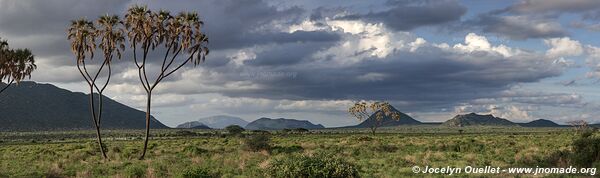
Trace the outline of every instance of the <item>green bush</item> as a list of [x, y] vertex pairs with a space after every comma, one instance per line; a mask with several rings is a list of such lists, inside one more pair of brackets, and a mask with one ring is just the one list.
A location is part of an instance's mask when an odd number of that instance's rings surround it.
[[245, 131], [245, 129], [237, 125], [232, 125], [225, 127], [225, 130], [231, 134], [232, 135], [238, 135], [243, 134], [241, 133]]
[[350, 178], [359, 177], [358, 170], [356, 166], [332, 155], [318, 154], [314, 156], [300, 155], [294, 155], [287, 157], [282, 157], [273, 160], [267, 169], [269, 176], [279, 178], [295, 177], [310, 178]]
[[253, 135], [244, 139], [244, 146], [245, 150], [250, 151], [259, 151], [264, 150], [269, 151], [271, 150], [270, 141], [270, 135], [260, 134], [258, 135]]
[[211, 175], [211, 172], [206, 169], [197, 167], [193, 167], [195, 168], [189, 168], [183, 171], [181, 175], [182, 178], [206, 178], [219, 177]]
[[586, 167], [590, 167], [595, 164], [600, 164], [600, 137], [594, 137], [590, 134], [584, 134], [579, 138], [573, 141], [573, 147], [572, 160], [575, 165]]
[[184, 147], [183, 152], [184, 152], [190, 155], [200, 155], [204, 153], [207, 153], [208, 151], [204, 149], [200, 148], [196, 146], [191, 145], [187, 145], [189, 146]]
[[136, 164], [131, 164], [126, 167], [124, 172], [126, 176], [126, 177], [131, 178], [139, 178], [144, 177], [144, 176], [146, 172], [146, 168], [144, 166]]

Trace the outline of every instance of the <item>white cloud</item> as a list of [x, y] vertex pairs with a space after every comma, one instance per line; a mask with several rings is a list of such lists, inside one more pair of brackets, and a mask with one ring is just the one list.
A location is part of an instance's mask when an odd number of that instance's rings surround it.
[[586, 73], [586, 77], [591, 78], [600, 78], [600, 47], [596, 47], [591, 45], [587, 45], [586, 48], [587, 57], [586, 62], [587, 65], [591, 70]]
[[256, 59], [256, 54], [250, 50], [246, 49], [247, 50], [240, 50], [234, 54], [227, 57], [230, 59], [230, 63], [232, 63], [236, 66], [242, 66], [244, 63], [244, 61]]
[[564, 37], [562, 38], [556, 38], [546, 39], [545, 38], [544, 43], [551, 48], [546, 51], [546, 55], [551, 58], [556, 58], [574, 56], [578, 56], [582, 54], [583, 52], [583, 48], [580, 42], [576, 40], [572, 40], [568, 37]]
[[509, 57], [513, 55], [518, 51], [510, 48], [502, 44], [497, 46], [493, 46], [488, 40], [485, 36], [481, 36], [474, 33], [470, 33], [465, 36], [465, 41], [464, 39], [465, 44], [460, 43], [453, 46], [453, 49], [459, 51], [471, 53], [473, 52], [480, 51], [491, 52], [500, 54], [505, 57]]

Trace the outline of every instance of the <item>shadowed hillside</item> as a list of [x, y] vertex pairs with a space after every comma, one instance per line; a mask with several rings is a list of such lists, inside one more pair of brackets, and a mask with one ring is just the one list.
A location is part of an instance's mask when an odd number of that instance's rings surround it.
[[319, 124], [316, 125], [308, 121], [304, 120], [286, 119], [282, 118], [276, 119], [265, 118], [261, 118], [259, 119], [249, 123], [245, 128], [251, 130], [272, 130], [291, 129], [295, 128], [316, 129], [321, 129], [325, 127]]
[[[40, 84], [33, 82], [22, 82], [18, 85], [12, 86], [3, 93], [0, 94], [0, 131], [66, 130], [91, 129], [93, 126], [89, 109], [89, 95], [77, 92], [73, 92], [48, 84]], [[101, 123], [102, 128], [111, 129], [138, 129], [145, 128], [145, 113], [117, 102], [109, 98], [105, 97], [103, 115]], [[151, 124], [151, 128], [169, 128], [152, 117]], [[6, 84], [0, 84], [1, 87]]]
[[[390, 117], [392, 116], [384, 116], [384, 117], [381, 123], [380, 127], [386, 127], [404, 125], [414, 125], [423, 124], [422, 122], [418, 121], [407, 115], [397, 110], [396, 108], [392, 107], [392, 111], [400, 113], [400, 118], [399, 120], [395, 120]], [[372, 115], [367, 119], [361, 123], [357, 125], [353, 126], [349, 126], [348, 128], [369, 128], [375, 121], [376, 123], [375, 116], [375, 115], [382, 111], [378, 111]]]
[[496, 117], [490, 114], [486, 115], [481, 115], [473, 113], [469, 113], [471, 114], [461, 115], [457, 115], [451, 119], [443, 123], [442, 125], [447, 126], [453, 127], [474, 126], [518, 126], [518, 125], [508, 120], [502, 118]]

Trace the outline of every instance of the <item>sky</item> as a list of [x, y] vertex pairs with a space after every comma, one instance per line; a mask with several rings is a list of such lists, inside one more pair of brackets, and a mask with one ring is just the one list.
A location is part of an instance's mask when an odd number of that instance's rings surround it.
[[[346, 112], [355, 101], [388, 101], [396, 108], [418, 120], [428, 122], [439, 122], [447, 120], [458, 114], [475, 113], [490, 114], [517, 122], [526, 122], [541, 118], [563, 123], [574, 120], [585, 120], [592, 123], [600, 122], [600, 25], [600, 0], [518, 0], [496, 1], [465, 0], [248, 0], [107, 1], [95, 0], [0, 0], [0, 37], [8, 41], [12, 48], [30, 48], [36, 57], [38, 68], [32, 75], [31, 80], [42, 83], [49, 83], [75, 92], [85, 92], [87, 87], [78, 71], [65, 31], [71, 20], [83, 17], [93, 20], [104, 14], [124, 15], [124, 11], [133, 5], [146, 5], [153, 10], [165, 9], [175, 13], [183, 11], [196, 11], [204, 22], [203, 31], [208, 35], [210, 52], [205, 62], [196, 67], [186, 66], [161, 83], [153, 94], [153, 115], [164, 124], [171, 126], [213, 115], [232, 115], [250, 121], [263, 117], [307, 120], [330, 127], [360, 123]], [[141, 110], [145, 108], [145, 93], [138, 78], [131, 52], [127, 50], [123, 58], [113, 64], [114, 69], [110, 84], [105, 94], [112, 99]], [[160, 61], [158, 52], [150, 55], [150, 65], [155, 67]]]

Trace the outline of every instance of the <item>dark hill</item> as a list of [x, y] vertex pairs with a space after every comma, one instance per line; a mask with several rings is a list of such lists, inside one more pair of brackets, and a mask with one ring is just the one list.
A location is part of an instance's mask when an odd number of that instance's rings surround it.
[[316, 125], [308, 121], [304, 120], [286, 119], [282, 118], [276, 119], [265, 118], [261, 118], [259, 119], [249, 123], [245, 128], [251, 130], [271, 130], [292, 129], [296, 128], [313, 129], [321, 129], [325, 127], [319, 124]]
[[[392, 106], [392, 111], [394, 111], [400, 113], [400, 118], [399, 120], [395, 120], [391, 118], [391, 116], [387, 117], [389, 116], [384, 117], [381, 123], [380, 127], [387, 127], [403, 125], [415, 125], [422, 124], [422, 122], [418, 121], [407, 115], [399, 111], [393, 107]], [[372, 115], [367, 119], [361, 123], [357, 125], [353, 126], [350, 126], [350, 128], [370, 128], [373, 123], [376, 122], [375, 115], [382, 111], [378, 111]]]
[[198, 125], [200, 124], [205, 125], [211, 128], [222, 129], [228, 126], [233, 125], [237, 125], [243, 127], [245, 127], [248, 123], [248, 122], [238, 117], [222, 115], [218, 115], [216, 116], [212, 116], [198, 119], [197, 121], [186, 122], [186, 123], [181, 124], [176, 128], [188, 128], [192, 126], [193, 125]]
[[508, 120], [502, 118], [496, 117], [490, 114], [486, 115], [480, 115], [473, 113], [469, 113], [471, 114], [461, 115], [457, 115], [451, 119], [447, 121], [442, 124], [444, 126], [456, 127], [471, 126], [518, 126], [518, 125]]
[[[89, 108], [89, 95], [77, 92], [73, 92], [59, 88], [50, 84], [40, 84], [33, 82], [22, 82], [18, 85], [12, 86], [0, 94], [0, 131], [28, 131], [51, 130], [69, 130], [92, 129], [93, 125]], [[103, 115], [101, 123], [103, 129], [138, 129], [145, 128], [145, 113], [117, 102], [104, 96], [104, 106]], [[152, 128], [169, 128], [152, 117], [150, 124]], [[0, 84], [0, 87], [5, 86], [5, 84]]]
[[555, 122], [549, 120], [543, 119], [539, 119], [526, 123], [519, 123], [520, 126], [527, 127], [561, 127], [560, 125], [555, 123]]
[[190, 122], [186, 122], [177, 126], [176, 128], [186, 128], [203, 129], [209, 129], [211, 128], [198, 121], [192, 121]]

